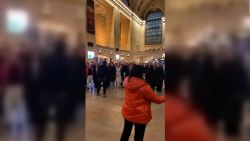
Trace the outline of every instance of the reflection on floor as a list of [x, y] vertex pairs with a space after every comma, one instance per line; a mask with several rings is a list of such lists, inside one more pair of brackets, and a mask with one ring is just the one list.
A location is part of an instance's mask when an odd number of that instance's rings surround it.
[[[6, 128], [6, 123], [5, 125], [2, 121], [0, 124], [0, 141], [34, 141], [33, 137], [34, 135], [33, 131], [27, 123], [27, 127], [29, 128], [23, 129], [19, 129], [19, 133], [21, 134], [15, 134], [16, 136], [13, 135], [14, 133], [9, 130], [9, 128]], [[83, 108], [79, 108], [78, 112], [78, 116], [77, 116], [75, 121], [68, 127], [66, 134], [65, 141], [85, 141], [84, 138], [84, 126], [83, 122], [84, 117], [83, 112]], [[45, 135], [44, 141], [55, 141], [55, 126], [53, 121], [51, 121], [48, 125], [46, 132], [46, 137]]]
[[[123, 118], [121, 114], [121, 108], [123, 103], [124, 97], [124, 93], [122, 88], [110, 88], [107, 92], [107, 96], [105, 99], [101, 96], [96, 96], [96, 93], [94, 91], [86, 90], [86, 135], [86, 141], [119, 141], [123, 127]], [[164, 108], [164, 104], [160, 105], [152, 104], [152, 110], [153, 118], [151, 122], [147, 125], [146, 132], [144, 137], [145, 141], [164, 141], [165, 139]], [[133, 130], [130, 139], [132, 141], [134, 132]]]

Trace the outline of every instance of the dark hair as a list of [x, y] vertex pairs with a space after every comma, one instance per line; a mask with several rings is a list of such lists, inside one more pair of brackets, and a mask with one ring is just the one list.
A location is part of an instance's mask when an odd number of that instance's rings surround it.
[[130, 79], [131, 77], [135, 77], [138, 78], [143, 79], [143, 75], [145, 72], [145, 70], [143, 66], [138, 65], [134, 65], [129, 75]]
[[167, 60], [165, 64], [166, 64], [165, 77], [165, 92], [169, 94], [173, 94], [176, 95], [179, 88], [180, 84], [184, 79], [188, 78], [187, 70], [185, 62], [181, 57], [175, 54], [171, 53], [172, 54], [168, 54], [167, 59], [165, 60]]
[[64, 54], [66, 50], [66, 41], [62, 39], [64, 38], [59, 38], [55, 43], [55, 52], [59, 54]]
[[107, 64], [107, 62], [105, 61], [103, 61], [103, 65], [106, 66]]

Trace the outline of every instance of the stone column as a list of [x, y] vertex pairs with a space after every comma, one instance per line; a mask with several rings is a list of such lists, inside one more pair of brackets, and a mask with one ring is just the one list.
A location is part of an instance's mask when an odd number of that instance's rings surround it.
[[165, 26], [165, 21], [162, 21], [162, 44], [164, 49], [166, 44], [165, 43], [165, 33], [166, 33], [165, 29], [166, 31]]
[[114, 10], [114, 15], [113, 13], [114, 21], [114, 56], [117, 54], [116, 49], [116, 48], [120, 49], [121, 32], [121, 26], [120, 17], [120, 13], [119, 9], [115, 7]]

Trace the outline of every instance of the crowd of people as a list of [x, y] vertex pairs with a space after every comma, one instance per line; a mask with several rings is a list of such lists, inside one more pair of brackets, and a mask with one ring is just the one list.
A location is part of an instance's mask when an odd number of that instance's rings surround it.
[[[244, 48], [241, 40], [230, 40], [230, 43], [221, 42], [215, 45], [215, 42], [211, 41], [213, 45], [204, 42], [193, 48], [189, 48], [181, 47], [172, 49], [166, 53], [166, 71], [167, 75], [166, 80], [166, 104], [169, 108], [166, 108], [166, 140], [178, 141], [181, 140], [188, 140], [187, 136], [193, 141], [199, 140], [208, 141], [215, 141], [218, 130], [224, 130], [228, 139], [236, 139], [242, 135], [242, 126], [244, 121], [243, 112], [244, 106], [249, 100], [249, 56], [249, 46]], [[173, 130], [177, 128], [183, 131], [177, 135]], [[193, 129], [194, 124], [197, 128]], [[202, 121], [200, 117], [203, 117]], [[181, 119], [178, 121], [175, 119]]]
[[26, 135], [34, 131], [35, 140], [39, 141], [43, 141], [47, 130], [48, 121], [52, 120], [55, 121], [56, 127], [56, 141], [64, 141], [67, 127], [71, 121], [74, 121], [77, 107], [82, 106], [84, 101], [83, 92], [83, 84], [82, 80], [83, 76], [83, 56], [81, 53], [81, 48], [77, 47], [70, 53], [66, 51], [68, 47], [66, 41], [66, 37], [63, 35], [59, 35], [53, 42], [49, 42], [46, 46], [42, 47], [32, 41], [24, 40], [8, 42], [8, 39], [0, 44], [0, 128], [5, 130], [10, 129], [8, 133], [10, 133], [9, 137], [12, 137], [12, 141], [26, 141], [31, 140], [31, 135]]
[[[124, 63], [118, 62], [120, 63], [116, 63], [110, 62], [112, 63], [107, 64], [107, 61], [104, 61], [100, 63], [87, 63], [85, 67], [85, 83], [88, 89], [92, 89], [97, 88], [97, 95], [100, 95], [100, 88], [103, 87], [103, 96], [106, 97], [106, 88], [111, 87], [119, 87], [123, 88], [124, 86], [124, 82], [125, 78], [129, 75], [134, 66], [138, 64], [132, 63]], [[139, 64], [139, 65], [144, 67], [145, 69], [145, 79], [150, 85], [152, 89], [156, 89], [158, 91], [162, 91], [164, 84], [164, 80], [165, 74], [164, 65], [163, 65], [159, 63], [148, 63], [146, 64]]]

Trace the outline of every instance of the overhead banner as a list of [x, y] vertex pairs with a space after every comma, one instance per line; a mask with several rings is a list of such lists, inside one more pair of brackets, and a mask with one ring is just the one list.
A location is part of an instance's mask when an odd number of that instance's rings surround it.
[[87, 0], [87, 32], [91, 34], [95, 34], [95, 20], [94, 5], [94, 1], [92, 0]]

